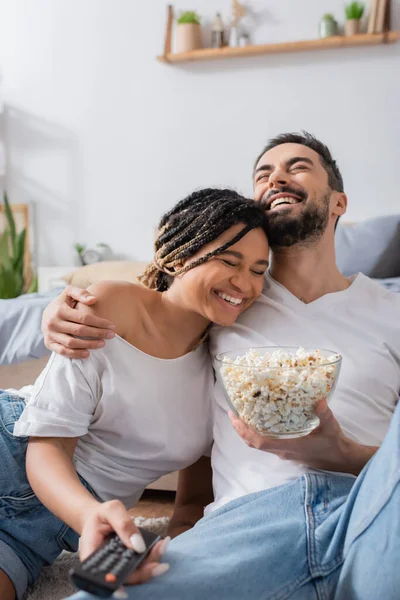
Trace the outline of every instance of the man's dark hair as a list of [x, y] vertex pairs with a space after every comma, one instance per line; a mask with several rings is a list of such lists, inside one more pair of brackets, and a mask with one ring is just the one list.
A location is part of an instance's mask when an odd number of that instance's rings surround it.
[[[155, 256], [139, 280], [144, 286], [161, 292], [167, 290], [170, 286], [174, 277], [187, 271], [207, 261], [211, 258], [221, 253], [244, 237], [251, 229], [262, 228], [267, 236], [267, 218], [259, 203], [245, 198], [234, 191], [227, 189], [204, 189], [195, 192], [180, 202], [171, 210], [162, 217], [159, 226], [158, 236], [155, 242]], [[231, 227], [243, 222], [244, 228], [230, 240], [215, 250], [183, 266], [185, 260], [196, 255], [200, 249], [215, 240]]]
[[331, 189], [340, 192], [344, 192], [343, 179], [335, 160], [334, 160], [328, 147], [320, 141], [313, 135], [303, 130], [301, 133], [283, 133], [269, 140], [267, 145], [259, 155], [255, 163], [254, 169], [256, 168], [259, 161], [266, 152], [280, 145], [288, 143], [300, 144], [309, 148], [316, 152], [319, 156], [322, 165], [326, 171], [328, 176], [328, 183]]

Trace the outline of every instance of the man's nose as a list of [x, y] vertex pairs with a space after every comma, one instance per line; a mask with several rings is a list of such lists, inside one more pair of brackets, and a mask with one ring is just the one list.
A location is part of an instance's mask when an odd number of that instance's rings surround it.
[[283, 170], [279, 169], [276, 169], [276, 170], [272, 172], [269, 178], [269, 186], [272, 190], [273, 189], [280, 186], [286, 185], [289, 181], [289, 177], [288, 173]]

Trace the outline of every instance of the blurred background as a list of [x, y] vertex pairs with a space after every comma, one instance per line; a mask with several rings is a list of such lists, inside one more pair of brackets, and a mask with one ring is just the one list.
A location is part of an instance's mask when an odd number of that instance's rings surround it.
[[[102, 241], [110, 246], [115, 256], [141, 260], [151, 257], [154, 229], [162, 212], [197, 187], [230, 186], [251, 196], [252, 163], [269, 137], [280, 132], [307, 129], [329, 145], [342, 170], [349, 201], [347, 220], [355, 221], [399, 211], [398, 163], [400, 132], [400, 43], [243, 57], [224, 60], [162, 64], [155, 59], [164, 50], [167, 4], [164, 0], [0, 0], [0, 46], [1, 98], [4, 105], [2, 128], [6, 166], [5, 183], [12, 203], [31, 203], [31, 242], [36, 266], [69, 265], [76, 260], [73, 244], [82, 243], [90, 247]], [[250, 0], [242, 4], [249, 10], [242, 23], [252, 45], [319, 38], [321, 16], [331, 12], [342, 29], [346, 14], [343, 0]], [[210, 46], [210, 30], [218, 10], [229, 36], [232, 8], [231, 0], [175, 0], [174, 11], [195, 10], [201, 17], [203, 44]], [[400, 0], [392, 0], [391, 30], [400, 29]], [[366, 29], [370, 3], [366, 2], [362, 25]]]

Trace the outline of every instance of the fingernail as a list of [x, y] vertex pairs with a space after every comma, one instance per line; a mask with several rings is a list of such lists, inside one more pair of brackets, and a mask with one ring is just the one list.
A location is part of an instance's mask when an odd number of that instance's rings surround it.
[[113, 595], [113, 598], [122, 599], [120, 600], [129, 598], [129, 596], [124, 587], [120, 587]]
[[115, 337], [115, 333], [111, 332], [106, 335], [107, 339], [111, 339]]
[[160, 548], [159, 552], [161, 556], [164, 555], [168, 547], [170, 540], [171, 542], [171, 537], [169, 536], [167, 536], [163, 541], [160, 547]]
[[113, 324], [109, 324], [111, 325], [108, 325], [108, 329], [110, 329], [114, 330], [115, 328], [115, 326]]
[[85, 298], [88, 300], [96, 299], [94, 298], [96, 297], [91, 295], [87, 295], [82, 297]]
[[138, 553], [141, 554], [146, 551], [146, 546], [144, 541], [140, 534], [136, 533], [130, 537], [130, 541], [134, 550]]
[[160, 576], [167, 572], [170, 566], [168, 563], [164, 563], [157, 565], [152, 571], [152, 577], [153, 575], [155, 577]]

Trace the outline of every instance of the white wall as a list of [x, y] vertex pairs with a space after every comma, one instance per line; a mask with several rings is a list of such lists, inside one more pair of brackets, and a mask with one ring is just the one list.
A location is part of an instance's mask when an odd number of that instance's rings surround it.
[[[0, 45], [4, 92], [9, 108], [6, 125], [9, 143], [8, 185], [13, 201], [34, 200], [37, 210], [37, 244], [40, 264], [59, 264], [72, 262], [72, 242], [109, 242], [115, 251], [141, 260], [150, 257], [153, 229], [160, 214], [197, 186], [229, 185], [251, 195], [251, 164], [269, 136], [282, 131], [309, 129], [331, 146], [342, 170], [350, 202], [348, 218], [352, 220], [399, 211], [400, 71], [400, 45], [267, 56], [172, 66], [161, 65], [154, 59], [163, 49], [166, 1], [157, 0], [0, 0]], [[343, 21], [343, 0], [251, 0], [258, 24], [252, 40], [259, 42], [313, 38], [317, 35], [319, 17], [325, 12], [332, 12]], [[231, 0], [175, 1], [175, 8], [195, 8], [210, 20], [219, 7], [227, 18]], [[400, 0], [393, 0], [393, 28], [400, 28]]]

